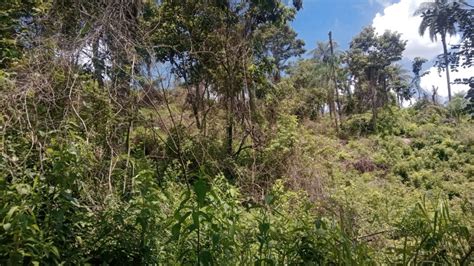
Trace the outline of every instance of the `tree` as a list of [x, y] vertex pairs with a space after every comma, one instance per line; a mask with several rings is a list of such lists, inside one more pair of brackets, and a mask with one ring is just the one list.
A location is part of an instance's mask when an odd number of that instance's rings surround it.
[[[247, 117], [251, 119], [255, 111], [255, 91], [258, 84], [266, 82], [261, 74], [265, 72], [267, 66], [260, 61], [275, 62], [278, 74], [285, 66], [285, 61], [290, 57], [301, 53], [303, 42], [296, 40], [296, 33], [289, 28], [287, 22], [293, 19], [297, 9], [301, 8], [301, 1], [295, 1], [294, 8], [288, 6], [277, 0], [268, 1], [250, 0], [228, 1], [175, 1], [169, 0], [161, 2], [156, 23], [151, 23], [159, 26], [150, 28], [155, 49], [155, 53], [158, 60], [171, 63], [173, 71], [188, 89], [188, 93], [194, 90], [193, 111], [198, 128], [205, 128], [199, 115], [203, 111], [200, 96], [199, 84], [205, 82], [225, 107], [226, 113], [226, 131], [225, 150], [228, 155], [234, 156], [234, 141], [236, 126], [236, 121], [241, 121], [243, 128]], [[278, 38], [283, 36], [262, 36], [262, 31], [269, 29], [283, 30], [286, 35], [284, 39]], [[264, 45], [257, 45], [260, 40]], [[243, 108], [249, 103], [249, 108]], [[163, 20], [167, 22], [159, 24]]]
[[[386, 85], [388, 90], [392, 90], [396, 94], [397, 102], [399, 106], [403, 106], [403, 101], [408, 100], [412, 97], [414, 92], [411, 89], [409, 82], [410, 77], [406, 69], [405, 69], [400, 65], [397, 64], [387, 67], [386, 71], [385, 79]], [[388, 99], [385, 100], [388, 101]]]
[[470, 88], [467, 93], [465, 97], [467, 101], [466, 107], [465, 108], [465, 112], [470, 115], [471, 119], [474, 119], [474, 78], [471, 78], [471, 83], [469, 84]]
[[412, 63], [412, 71], [414, 75], [413, 79], [412, 80], [412, 85], [418, 93], [418, 97], [420, 98], [422, 97], [421, 92], [422, 94], [422, 89], [420, 86], [420, 81], [421, 77], [426, 73], [420, 74], [420, 72], [422, 69], [422, 65], [428, 61], [424, 58], [418, 57], [414, 58], [414, 59]]
[[[451, 58], [450, 56], [451, 63], [450, 65], [453, 70], [455, 70], [460, 67], [467, 68], [474, 67], [474, 9], [472, 6], [464, 5], [469, 8], [463, 8], [458, 10], [455, 15], [455, 18], [458, 25], [458, 30], [461, 34], [461, 42], [451, 47], [453, 51]], [[468, 84], [474, 79], [474, 74], [455, 81], [455, 83]]]
[[455, 14], [458, 12], [460, 4], [466, 2], [462, 0], [436, 0], [433, 2], [425, 2], [421, 4], [415, 12], [415, 15], [421, 15], [422, 19], [419, 28], [419, 33], [422, 37], [428, 29], [429, 33], [429, 36], [432, 41], [436, 41], [439, 33], [443, 47], [443, 54], [444, 60], [443, 69], [445, 67], [448, 92], [448, 98], [451, 102], [451, 88], [449, 70], [449, 60], [446, 39], [448, 35], [452, 36], [456, 34], [455, 19]]
[[5, 0], [0, 2], [0, 51], [0, 70], [7, 68], [16, 60], [20, 58], [23, 52], [23, 48], [28, 45], [26, 39], [29, 26], [35, 22], [34, 19], [42, 13], [44, 12], [45, 4], [41, 2], [32, 0], [26, 1]]
[[329, 62], [331, 58], [330, 44], [328, 42], [324, 42], [318, 41], [315, 48], [309, 52], [312, 56], [313, 59], [319, 62], [328, 63], [330, 63]]
[[401, 40], [401, 35], [393, 32], [387, 31], [380, 35], [376, 34], [374, 27], [366, 27], [351, 41], [349, 50], [346, 54], [346, 60], [349, 68], [356, 81], [356, 87], [355, 94], [358, 99], [358, 111], [365, 111], [368, 107], [367, 102], [371, 102], [370, 106], [372, 111], [372, 127], [375, 129], [377, 117], [377, 108], [387, 104], [390, 88], [387, 83], [388, 75], [388, 67], [393, 63], [400, 60], [406, 45], [406, 41]]
[[330, 33], [330, 40], [327, 42], [317, 42], [316, 47], [310, 52], [316, 65], [316, 69], [319, 77], [320, 87], [327, 88], [327, 102], [329, 109], [330, 115], [334, 120], [334, 125], [337, 131], [339, 127], [338, 117], [341, 113], [340, 112], [341, 110], [339, 98], [338, 85], [336, 74], [339, 63], [339, 59], [340, 51], [333, 52], [337, 47], [337, 43], [332, 42], [332, 37]]
[[297, 38], [297, 33], [287, 24], [277, 25], [269, 25], [259, 30], [256, 39], [256, 47], [257, 55], [262, 61], [266, 61], [270, 60], [273, 65], [273, 81], [276, 82], [280, 81], [281, 77], [281, 72], [286, 70], [288, 67], [287, 61], [292, 57], [299, 56], [305, 52], [304, 48], [304, 42]]

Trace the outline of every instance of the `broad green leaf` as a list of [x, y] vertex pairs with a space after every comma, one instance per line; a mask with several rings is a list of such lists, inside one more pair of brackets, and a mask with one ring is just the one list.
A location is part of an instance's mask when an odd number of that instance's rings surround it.
[[210, 187], [208, 183], [202, 179], [199, 179], [194, 183], [193, 188], [196, 195], [198, 204], [202, 206], [204, 204], [206, 195], [210, 190]]

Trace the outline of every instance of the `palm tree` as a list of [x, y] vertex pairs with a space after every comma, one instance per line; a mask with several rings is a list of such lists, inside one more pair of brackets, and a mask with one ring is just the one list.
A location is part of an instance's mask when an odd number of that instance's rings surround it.
[[[331, 48], [331, 43], [327, 42], [317, 42], [315, 49], [309, 52], [312, 56], [312, 58], [317, 64], [317, 69], [319, 73], [319, 77], [324, 79], [325, 84], [328, 89], [328, 104], [331, 117], [334, 117], [334, 124], [337, 132], [339, 127], [338, 124], [338, 118], [341, 114], [341, 110], [340, 106], [339, 95], [335, 73], [335, 69], [338, 62], [339, 51], [334, 52], [334, 48], [337, 48], [337, 43], [333, 42]], [[333, 86], [334, 90], [331, 90]]]
[[[316, 47], [312, 50], [307, 53], [313, 56], [312, 57], [312, 58], [317, 61], [324, 63], [329, 63], [332, 59], [331, 49], [330, 46], [329, 42], [323, 42], [319, 41], [316, 43]], [[333, 48], [335, 49], [334, 54], [335, 57], [339, 56], [341, 53], [338, 49], [338, 44], [335, 42], [333, 42]]]
[[460, 4], [465, 4], [465, 0], [436, 0], [433, 2], [423, 2], [416, 11], [414, 15], [422, 15], [422, 21], [419, 27], [419, 33], [422, 37], [427, 30], [429, 30], [429, 36], [432, 41], [437, 41], [437, 35], [440, 35], [443, 47], [444, 63], [446, 69], [446, 73], [448, 93], [448, 99], [451, 100], [451, 91], [448, 60], [448, 54], [446, 40], [447, 35], [452, 36], [456, 34], [456, 30], [455, 23], [456, 23], [455, 16], [456, 12], [460, 9]]

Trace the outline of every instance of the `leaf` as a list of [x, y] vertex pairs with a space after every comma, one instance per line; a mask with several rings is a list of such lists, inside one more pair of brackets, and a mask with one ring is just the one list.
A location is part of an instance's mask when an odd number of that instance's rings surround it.
[[267, 233], [270, 227], [270, 224], [268, 223], [261, 223], [259, 226], [260, 233], [265, 234]]
[[266, 204], [271, 205], [274, 201], [275, 200], [274, 195], [270, 194], [266, 194], [268, 195], [265, 195], [265, 202]]
[[191, 232], [195, 231], [198, 227], [197, 228], [197, 224], [194, 223], [190, 225], [186, 228], [187, 232], [191, 233]]
[[200, 179], [194, 183], [193, 188], [195, 193], [197, 197], [197, 201], [199, 205], [203, 205], [205, 201], [206, 194], [210, 191], [210, 187], [208, 183], [202, 179]]
[[189, 212], [185, 213], [184, 215], [179, 218], [179, 223], [183, 223], [191, 214], [190, 210]]
[[176, 211], [178, 212], [185, 207], [186, 203], [190, 200], [190, 194], [189, 190], [187, 190], [182, 194], [184, 194], [184, 198], [181, 202], [179, 207]]
[[210, 265], [214, 264], [212, 263], [213, 259], [212, 260], [212, 255], [209, 251], [205, 250], [204, 250], [199, 253], [199, 258], [202, 265]]
[[19, 208], [18, 206], [15, 206], [11, 207], [7, 214], [5, 218], [6, 218], [6, 220], [12, 219], [10, 218], [13, 216], [14, 212], [18, 210]]
[[274, 261], [272, 259], [266, 258], [262, 258], [264, 259], [259, 259], [255, 261], [254, 265], [275, 265]]
[[192, 217], [194, 225], [196, 225], [196, 226], [198, 229], [200, 225], [199, 222], [199, 212], [193, 212], [192, 215]]
[[324, 221], [323, 220], [319, 218], [320, 219], [317, 219], [315, 223], [316, 227], [316, 229], [326, 229], [326, 225]]
[[34, 224], [30, 226], [31, 229], [32, 227], [32, 229], [37, 231], [40, 232], [40, 230], [37, 224]]
[[171, 240], [178, 240], [180, 235], [181, 227], [181, 223], [178, 223], [174, 225], [171, 230], [172, 234], [172, 236]]
[[31, 187], [27, 184], [18, 184], [16, 188], [19, 194], [22, 195], [28, 195], [30, 193], [31, 189]]
[[57, 247], [53, 246], [51, 247], [51, 251], [58, 259], [60, 256], [59, 251]]
[[3, 224], [3, 227], [5, 231], [7, 231], [11, 228], [11, 224], [10, 223], [7, 223]]

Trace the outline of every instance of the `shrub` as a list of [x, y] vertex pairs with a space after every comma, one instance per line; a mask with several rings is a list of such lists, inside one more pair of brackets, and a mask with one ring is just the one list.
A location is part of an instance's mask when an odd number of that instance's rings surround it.
[[472, 237], [468, 227], [461, 222], [459, 218], [450, 213], [448, 201], [441, 200], [432, 207], [424, 200], [423, 200], [405, 214], [401, 222], [397, 224], [395, 234], [396, 238], [401, 238], [403, 245], [401, 249], [396, 251], [399, 255], [397, 260], [391, 263], [400, 263], [404, 265], [411, 264], [449, 264], [468, 265], [471, 259], [472, 254]]
[[353, 115], [342, 124], [342, 128], [343, 132], [347, 135], [354, 136], [363, 136], [373, 132], [373, 129], [371, 123], [371, 114], [367, 113], [363, 113], [365, 114], [355, 114]]

